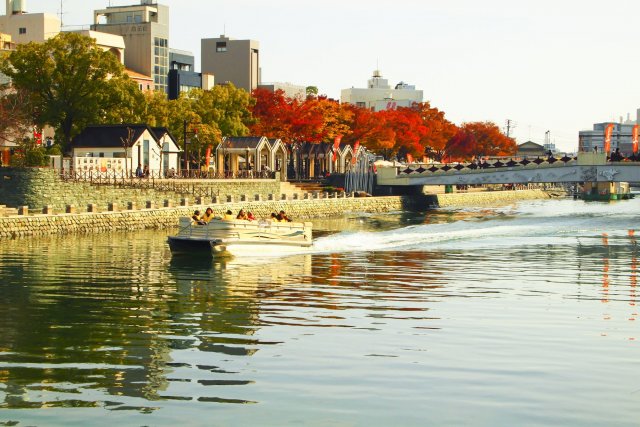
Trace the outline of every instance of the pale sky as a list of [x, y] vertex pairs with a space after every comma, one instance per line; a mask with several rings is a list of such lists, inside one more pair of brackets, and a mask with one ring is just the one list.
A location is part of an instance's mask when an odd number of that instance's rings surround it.
[[[171, 8], [170, 47], [192, 51], [199, 65], [200, 39], [219, 36], [224, 33], [231, 38], [259, 40], [263, 82], [275, 81], [317, 86], [322, 94], [338, 99], [342, 88], [363, 87], [377, 65], [392, 86], [402, 80], [424, 91], [425, 100], [446, 113], [446, 117], [455, 123], [490, 120], [503, 127], [508, 118], [516, 123], [515, 135], [519, 144], [529, 139], [542, 144], [547, 129], [560, 150], [577, 149], [578, 130], [591, 129], [593, 123], [615, 120], [630, 113], [633, 120], [640, 105], [640, 87], [636, 82], [640, 56], [636, 51], [638, 43], [640, 4], [637, 0], [619, 0], [615, 2], [587, 1], [425, 0], [325, 0], [310, 2], [291, 0], [160, 0]], [[91, 24], [93, 10], [109, 6], [137, 4], [134, 0], [62, 0], [63, 24], [72, 27]], [[60, 0], [28, 0], [28, 12], [60, 13]]]

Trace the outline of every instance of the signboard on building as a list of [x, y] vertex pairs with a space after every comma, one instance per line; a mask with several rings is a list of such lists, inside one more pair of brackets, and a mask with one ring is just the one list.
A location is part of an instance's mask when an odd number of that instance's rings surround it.
[[93, 157], [74, 157], [74, 171], [81, 173], [89, 173], [93, 176], [100, 176], [107, 177], [116, 175], [119, 176], [125, 173], [125, 166], [126, 158]]

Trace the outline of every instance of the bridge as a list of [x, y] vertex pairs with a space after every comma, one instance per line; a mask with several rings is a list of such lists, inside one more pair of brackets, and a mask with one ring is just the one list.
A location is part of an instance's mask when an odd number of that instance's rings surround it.
[[506, 184], [550, 183], [561, 184], [567, 183], [632, 182], [640, 182], [640, 158], [627, 158], [609, 162], [605, 153], [579, 153], [578, 157], [546, 158], [526, 159], [518, 161], [511, 160], [507, 162], [497, 161], [481, 164], [472, 163], [462, 164], [416, 164], [377, 167], [377, 186], [463, 185]]

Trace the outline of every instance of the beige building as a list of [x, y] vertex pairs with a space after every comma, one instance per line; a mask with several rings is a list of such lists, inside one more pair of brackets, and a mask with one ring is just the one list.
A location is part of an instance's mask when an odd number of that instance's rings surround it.
[[151, 76], [154, 82], [155, 90], [166, 92], [168, 82], [169, 60], [169, 10], [167, 6], [157, 4], [152, 0], [142, 0], [140, 5], [116, 6], [94, 11], [94, 24], [90, 27], [93, 30], [122, 36], [126, 47], [124, 54], [124, 63], [127, 68], [146, 76]]
[[[0, 54], [3, 52], [7, 52], [15, 49], [15, 45], [12, 41], [12, 37], [8, 34], [0, 33]], [[0, 73], [0, 85], [10, 83], [10, 79], [4, 74]]]
[[154, 86], [153, 78], [150, 76], [146, 76], [129, 69], [125, 69], [125, 72], [129, 77], [138, 87], [142, 92], [152, 91]]
[[399, 107], [409, 107], [414, 103], [419, 103], [423, 101], [423, 90], [415, 90], [415, 86], [400, 82], [392, 89], [387, 80], [383, 78], [379, 70], [375, 70], [371, 79], [368, 80], [367, 88], [357, 88], [343, 89], [341, 92], [341, 103], [346, 103], [351, 104], [374, 111], [389, 110], [393, 110]]
[[222, 35], [218, 38], [201, 39], [201, 53], [202, 73], [214, 75], [217, 84], [222, 84], [231, 83], [236, 87], [244, 89], [249, 92], [257, 88], [260, 82], [259, 49], [259, 42], [252, 40], [235, 40]]
[[27, 13], [26, 8], [26, 0], [6, 0], [6, 14], [0, 17], [0, 33], [10, 34], [13, 42], [17, 44], [23, 44], [31, 42], [43, 42], [48, 39], [56, 36], [61, 31], [61, 21], [57, 16], [44, 13]]
[[108, 33], [88, 30], [78, 30], [73, 32], [93, 39], [96, 43], [96, 45], [106, 51], [112, 52], [118, 59], [124, 65], [125, 45], [124, 40], [122, 36]]
[[278, 90], [282, 90], [286, 97], [290, 98], [305, 99], [307, 95], [306, 92], [306, 86], [297, 85], [290, 83], [273, 82], [271, 83], [263, 83], [258, 85], [259, 88], [268, 90], [271, 92], [275, 92]]

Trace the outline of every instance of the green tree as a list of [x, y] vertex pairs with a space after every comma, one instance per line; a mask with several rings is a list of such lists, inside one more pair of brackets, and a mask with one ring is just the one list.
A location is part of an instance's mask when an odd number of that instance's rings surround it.
[[31, 43], [18, 46], [0, 66], [0, 71], [12, 78], [14, 87], [27, 93], [29, 98], [28, 102], [34, 114], [34, 122], [41, 127], [48, 124], [54, 127], [65, 148], [68, 148], [73, 137], [87, 125], [120, 121], [124, 119], [135, 118], [137, 108], [134, 104], [136, 100], [135, 85], [124, 72], [124, 68], [113, 54], [98, 47], [93, 39], [74, 33], [62, 33], [42, 43]]
[[207, 91], [196, 89], [189, 92], [189, 97], [193, 103], [193, 110], [200, 118], [202, 124], [211, 125], [216, 125], [220, 131], [222, 136], [244, 136], [248, 134], [249, 130], [248, 126], [254, 123], [254, 121], [251, 111], [255, 101], [249, 93], [242, 89], [237, 88], [231, 84], [216, 86], [211, 90]]
[[317, 97], [319, 92], [318, 88], [315, 86], [307, 86], [306, 89], [306, 93], [307, 97]]

